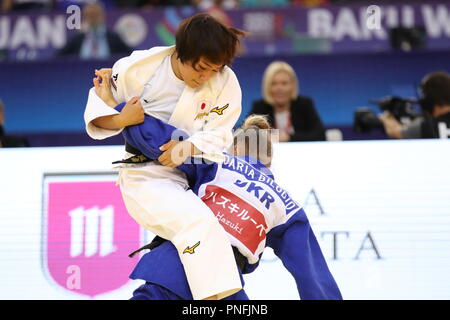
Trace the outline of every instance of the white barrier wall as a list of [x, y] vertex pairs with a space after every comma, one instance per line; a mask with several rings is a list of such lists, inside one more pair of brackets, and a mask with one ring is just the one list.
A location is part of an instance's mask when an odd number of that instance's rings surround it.
[[[303, 204], [325, 256], [345, 299], [450, 299], [450, 172], [448, 162], [450, 158], [450, 141], [437, 140], [423, 141], [394, 141], [299, 143], [276, 144], [273, 171], [277, 182], [289, 191], [293, 197]], [[122, 147], [112, 147], [91, 147], [0, 149], [0, 299], [128, 299], [141, 282], [126, 279], [139, 258], [130, 259], [126, 255], [153, 237], [139, 228], [124, 209], [110, 161], [122, 158]], [[245, 276], [247, 294], [253, 299], [299, 299], [295, 282], [269, 248], [264, 254], [259, 268], [252, 274]]]

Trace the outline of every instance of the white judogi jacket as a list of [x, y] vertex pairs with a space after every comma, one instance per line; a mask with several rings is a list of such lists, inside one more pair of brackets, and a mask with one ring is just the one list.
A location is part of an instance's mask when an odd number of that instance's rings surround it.
[[[232, 143], [232, 129], [241, 114], [241, 104], [242, 96], [240, 86], [234, 73], [229, 67], [225, 67], [223, 71], [219, 73], [199, 88], [194, 89], [186, 86], [168, 123], [180, 129], [186, 130], [190, 136], [189, 140], [200, 150], [204, 153], [203, 157], [218, 162], [223, 160], [222, 152]], [[145, 85], [160, 65], [165, 57], [175, 52], [175, 46], [170, 47], [155, 47], [148, 50], [141, 50], [135, 51], [129, 56], [116, 61], [112, 69], [111, 87], [117, 103], [128, 102], [133, 96], [141, 96]], [[94, 88], [90, 88], [89, 94], [84, 117], [86, 125], [86, 130], [89, 136], [95, 139], [104, 139], [119, 134], [122, 130], [109, 130], [96, 127], [91, 121], [99, 117], [117, 114], [120, 113], [106, 104], [96, 95]]]

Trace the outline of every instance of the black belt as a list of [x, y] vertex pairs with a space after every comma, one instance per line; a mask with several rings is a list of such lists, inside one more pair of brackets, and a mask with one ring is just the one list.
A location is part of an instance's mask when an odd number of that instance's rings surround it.
[[247, 258], [241, 254], [237, 248], [237, 247], [232, 246], [233, 251], [236, 262], [236, 263], [238, 267], [241, 271], [243, 274], [245, 266], [247, 262]]
[[127, 159], [124, 159], [112, 162], [112, 164], [125, 163], [134, 163], [132, 164], [139, 163], [144, 163], [148, 162], [153, 161], [153, 160], [144, 155], [141, 151], [137, 149], [132, 146], [127, 142], [125, 144], [125, 150], [129, 153], [134, 154], [133, 156]]
[[167, 241], [167, 240], [158, 236], [156, 236], [152, 241], [151, 243], [144, 246], [138, 249], [130, 254], [129, 255], [130, 258], [133, 258], [135, 254], [139, 253], [141, 251], [146, 249], [151, 250], [157, 247]]
[[[167, 240], [158, 236], [156, 236], [152, 241], [151, 243], [144, 246], [135, 251], [128, 255], [131, 259], [134, 255], [145, 249], [152, 250], [169, 240]], [[233, 246], [232, 247], [233, 251], [237, 266], [238, 266], [242, 273], [244, 270], [245, 266], [247, 262], [247, 258], [241, 254], [237, 248]]]
[[125, 142], [125, 149], [126, 151], [135, 155], [141, 155], [142, 153], [141, 151], [135, 148], [127, 142]]

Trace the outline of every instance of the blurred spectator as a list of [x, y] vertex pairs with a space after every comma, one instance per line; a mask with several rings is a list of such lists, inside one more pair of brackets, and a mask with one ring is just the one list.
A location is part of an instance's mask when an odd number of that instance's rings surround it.
[[72, 5], [76, 5], [80, 7], [83, 7], [84, 5], [98, 3], [102, 5], [105, 10], [107, 10], [117, 8], [116, 0], [56, 0], [56, 4], [55, 8], [66, 11], [67, 8]]
[[241, 0], [239, 4], [241, 8], [256, 7], [280, 7], [287, 6], [291, 5], [289, 0]]
[[7, 53], [5, 49], [0, 49], [0, 62], [1, 62], [7, 59]]
[[25, 138], [17, 136], [10, 135], [6, 135], [5, 132], [4, 128], [5, 120], [5, 116], [4, 105], [1, 99], [0, 100], [0, 148], [15, 147], [29, 147], [29, 143], [28, 142]]
[[[390, 137], [396, 139], [442, 138], [450, 136], [450, 74], [444, 71], [434, 72], [428, 74], [422, 79], [420, 87], [422, 94], [420, 102], [424, 116], [415, 119], [408, 125], [402, 125], [390, 112], [383, 112], [379, 117], [385, 129], [386, 134]], [[440, 127], [445, 129], [441, 135]]]
[[279, 61], [274, 61], [265, 70], [262, 83], [262, 87], [263, 99], [254, 102], [250, 113], [267, 115], [270, 123], [272, 127], [279, 130], [280, 138], [280, 142], [293, 141], [321, 141], [325, 140], [325, 130], [322, 122], [316, 110], [312, 99], [298, 94], [299, 90], [297, 77], [295, 72], [291, 66], [285, 62]]
[[120, 54], [125, 55], [129, 55], [132, 50], [124, 42], [117, 33], [108, 30], [105, 24], [105, 13], [101, 4], [87, 4], [82, 8], [83, 20], [82, 31], [69, 40], [65, 46], [60, 51], [59, 56], [76, 55], [83, 59], [105, 59], [111, 56]]
[[293, 0], [289, 3], [291, 3], [291, 5], [296, 5], [306, 7], [314, 7], [321, 6], [329, 4], [330, 1], [328, 0]]
[[16, 11], [21, 11], [40, 10], [51, 9], [54, 5], [56, 0], [2, 0], [2, 8], [3, 12]]
[[117, 0], [115, 1], [118, 7], [146, 7], [167, 6], [187, 6], [192, 5], [190, 0]]
[[[218, 9], [229, 10], [238, 8], [240, 0], [192, 0], [192, 5], [197, 6], [198, 9], [202, 11], [208, 11], [211, 15], [210, 11], [214, 11]], [[224, 23], [224, 20], [220, 22]]]

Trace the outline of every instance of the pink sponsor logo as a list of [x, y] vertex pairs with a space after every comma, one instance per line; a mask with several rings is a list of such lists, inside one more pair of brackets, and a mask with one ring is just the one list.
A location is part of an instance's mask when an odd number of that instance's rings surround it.
[[127, 255], [140, 246], [140, 229], [136, 222], [129, 216], [122, 199], [119, 188], [114, 181], [75, 181], [67, 181], [49, 181], [45, 183], [44, 216], [45, 247], [44, 252], [44, 266], [49, 277], [61, 287], [72, 292], [93, 297], [119, 288], [129, 281], [128, 277], [137, 261], [138, 257], [131, 259]]

